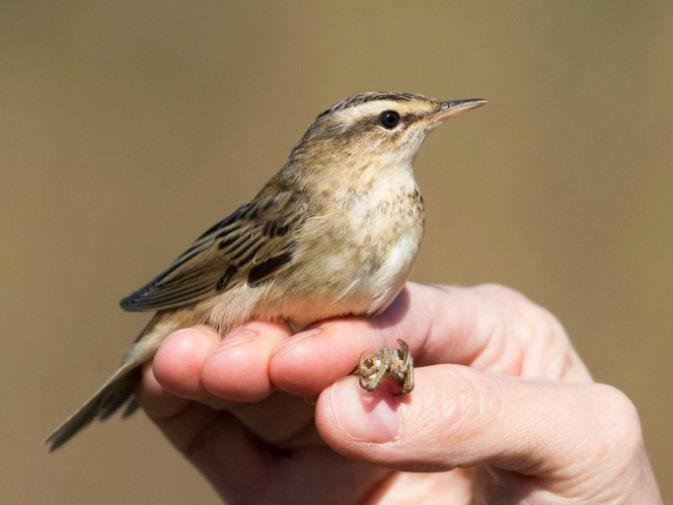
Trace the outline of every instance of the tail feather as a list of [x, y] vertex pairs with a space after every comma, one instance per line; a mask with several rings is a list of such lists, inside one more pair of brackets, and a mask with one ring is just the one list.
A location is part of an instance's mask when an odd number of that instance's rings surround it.
[[89, 400], [63, 422], [45, 441], [51, 452], [65, 443], [81, 429], [87, 425], [100, 415], [102, 419], [107, 418], [133, 395], [134, 387], [136, 382], [138, 369], [136, 364], [130, 363], [119, 368]]
[[124, 419], [134, 414], [140, 407], [140, 405], [135, 396], [134, 396], [129, 399], [129, 401], [126, 405], [124, 412], [122, 414], [122, 418]]
[[95, 419], [105, 420], [127, 403], [124, 418], [136, 411], [139, 405], [134, 397], [134, 389], [140, 376], [140, 366], [152, 357], [165, 337], [178, 326], [176, 322], [161, 322], [161, 315], [157, 314], [149, 323], [126, 354], [120, 367], [95, 393], [87, 402], [78, 409], [47, 437], [45, 441], [51, 453], [62, 445]]
[[[140, 378], [139, 368], [136, 369], [128, 373], [124, 380], [129, 382], [129, 384], [120, 384], [120, 386], [115, 393], [108, 395], [106, 401], [102, 404], [97, 418], [101, 421], [105, 421], [133, 398], [134, 398], [134, 387], [138, 382]], [[119, 382], [123, 382], [121, 378]]]

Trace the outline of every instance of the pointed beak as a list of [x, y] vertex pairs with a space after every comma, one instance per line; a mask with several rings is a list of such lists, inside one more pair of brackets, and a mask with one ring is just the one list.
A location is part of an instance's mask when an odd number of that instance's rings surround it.
[[447, 119], [456, 115], [462, 112], [477, 108], [487, 103], [487, 99], [477, 98], [445, 101], [440, 102], [440, 106], [439, 110], [427, 116], [428, 126], [435, 127], [442, 123]]

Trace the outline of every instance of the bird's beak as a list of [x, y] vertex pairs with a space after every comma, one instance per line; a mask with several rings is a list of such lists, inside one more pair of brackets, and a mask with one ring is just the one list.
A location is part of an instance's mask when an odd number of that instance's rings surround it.
[[441, 124], [447, 119], [456, 115], [462, 112], [477, 108], [487, 103], [487, 99], [477, 98], [473, 98], [467, 99], [445, 101], [440, 102], [440, 108], [435, 112], [427, 116], [426, 117], [429, 127], [435, 127]]

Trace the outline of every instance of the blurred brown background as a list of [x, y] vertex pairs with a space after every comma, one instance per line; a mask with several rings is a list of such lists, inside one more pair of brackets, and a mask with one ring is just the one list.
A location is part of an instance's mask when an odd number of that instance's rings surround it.
[[448, 98], [486, 96], [489, 106], [451, 122], [431, 137], [415, 164], [429, 212], [427, 234], [414, 276], [416, 280], [468, 284], [492, 281], [514, 286], [559, 315], [598, 380], [618, 386], [632, 397], [640, 411], [651, 456], [666, 498], [673, 501], [672, 312], [673, 267], [673, 5], [669, 2], [343, 2], [332, 4], [312, 2], [28, 2], [4, 0], [0, 8], [0, 203], [3, 332], [0, 502], [30, 504], [213, 503], [217, 500], [203, 480], [170, 448], [142, 415], [123, 423], [116, 420], [87, 431], [62, 451], [49, 457], [41, 443], [47, 432], [96, 388], [147, 318], [122, 313], [116, 302], [162, 268], [201, 231], [248, 198], [280, 165], [313, 116], [342, 97], [362, 90], [408, 90]]

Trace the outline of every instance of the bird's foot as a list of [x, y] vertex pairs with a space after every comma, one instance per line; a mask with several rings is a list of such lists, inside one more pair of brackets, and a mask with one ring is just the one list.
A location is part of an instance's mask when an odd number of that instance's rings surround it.
[[387, 375], [394, 379], [400, 387], [400, 391], [396, 394], [406, 394], [412, 391], [414, 387], [414, 378], [413, 359], [410, 354], [408, 345], [402, 340], [398, 338], [399, 349], [384, 347], [378, 351], [370, 353], [363, 353], [360, 358], [358, 366], [354, 373], [359, 376], [359, 383], [361, 387], [370, 392], [376, 389]]

